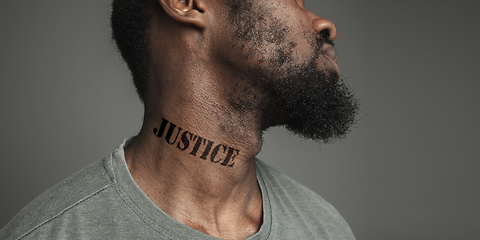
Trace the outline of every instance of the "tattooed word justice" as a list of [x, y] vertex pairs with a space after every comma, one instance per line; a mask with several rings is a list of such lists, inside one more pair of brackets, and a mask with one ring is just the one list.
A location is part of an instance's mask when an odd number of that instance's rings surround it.
[[[197, 156], [201, 159], [205, 160], [209, 159], [213, 163], [219, 163], [224, 166], [233, 167], [235, 157], [239, 154], [239, 150], [222, 144], [216, 144], [212, 141], [196, 135], [188, 131], [183, 131], [183, 129], [163, 118], [160, 128], [154, 128], [153, 132], [158, 138], [162, 138], [168, 125], [169, 125], [168, 129], [165, 135], [165, 141], [170, 145], [176, 145], [176, 148], [182, 151], [190, 150], [189, 155]], [[172, 138], [173, 134], [176, 137]]]

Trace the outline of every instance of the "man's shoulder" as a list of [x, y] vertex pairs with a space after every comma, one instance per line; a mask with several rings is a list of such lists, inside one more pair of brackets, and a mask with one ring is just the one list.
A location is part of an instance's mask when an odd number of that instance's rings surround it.
[[268, 197], [270, 201], [274, 236], [285, 239], [293, 238], [296, 236], [302, 236], [306, 239], [355, 239], [348, 224], [333, 206], [318, 194], [295, 180], [269, 166], [261, 161], [257, 160], [260, 177], [264, 183], [265, 193]]
[[107, 158], [90, 165], [77, 172], [54, 186], [43, 193], [25, 207], [6, 225], [0, 231], [0, 239], [19, 239], [55, 219], [62, 217], [65, 213], [87, 201], [93, 196], [98, 194], [113, 185], [113, 179], [105, 168]]

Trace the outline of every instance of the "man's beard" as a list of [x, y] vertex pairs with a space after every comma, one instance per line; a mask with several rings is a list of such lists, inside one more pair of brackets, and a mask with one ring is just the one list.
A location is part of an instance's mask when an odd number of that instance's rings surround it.
[[251, 75], [253, 84], [261, 89], [261, 111], [263, 115], [264, 129], [272, 126], [283, 125], [292, 132], [304, 138], [314, 140], [321, 143], [330, 143], [337, 139], [344, 139], [352, 126], [355, 122], [359, 107], [359, 102], [354, 96], [353, 91], [343, 79], [339, 79], [335, 73], [327, 69], [319, 69], [317, 61], [322, 58], [321, 49], [325, 43], [333, 45], [325, 31], [315, 36], [312, 36], [310, 41], [313, 51], [312, 57], [307, 61], [301, 64], [295, 64], [292, 55], [294, 45], [290, 43], [290, 47], [282, 48], [279, 55], [287, 57], [270, 59], [270, 68], [265, 72], [266, 68], [261, 68], [251, 71], [256, 74]]
[[294, 63], [293, 51], [297, 44], [287, 40], [287, 35], [290, 31], [286, 24], [276, 17], [267, 9], [260, 5], [254, 6], [252, 1], [238, 1], [228, 0], [230, 8], [230, 18], [236, 29], [232, 49], [239, 49], [246, 51], [245, 58], [255, 56], [255, 52], [267, 45], [276, 45], [275, 54], [268, 59], [260, 59], [260, 66], [244, 69], [247, 75], [247, 85], [260, 91], [251, 91], [244, 87], [243, 97], [229, 99], [232, 106], [241, 112], [252, 110], [260, 111], [263, 131], [272, 126], [283, 125], [289, 130], [305, 138], [314, 140], [318, 142], [328, 143], [338, 139], [343, 139], [350, 130], [351, 126], [356, 122], [355, 117], [358, 111], [359, 104], [352, 91], [343, 80], [339, 80], [333, 72], [323, 69], [318, 69], [317, 62], [322, 57], [321, 48], [326, 43], [334, 45], [328, 38], [328, 32], [323, 31], [315, 35], [306, 34], [313, 51], [312, 58], [303, 63]]
[[350, 130], [351, 126], [356, 122], [355, 117], [358, 110], [358, 100], [354, 97], [353, 92], [346, 84], [343, 80], [338, 80], [336, 76], [332, 73], [316, 69], [313, 61], [300, 68], [298, 68], [291, 74], [276, 79], [264, 76], [261, 82], [266, 92], [270, 97], [269, 104], [265, 105], [263, 113], [267, 116], [276, 117], [277, 124], [285, 125], [288, 130], [302, 137], [320, 142], [327, 143], [334, 141], [336, 139], [343, 139]]

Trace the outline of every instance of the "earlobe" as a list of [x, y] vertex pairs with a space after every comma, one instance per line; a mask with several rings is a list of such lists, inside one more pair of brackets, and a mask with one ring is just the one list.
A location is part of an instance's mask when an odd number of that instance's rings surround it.
[[205, 10], [205, 5], [203, 0], [158, 0], [160, 4], [166, 13], [175, 20], [181, 23], [189, 25], [194, 25], [203, 29], [206, 25], [206, 19], [204, 14]]

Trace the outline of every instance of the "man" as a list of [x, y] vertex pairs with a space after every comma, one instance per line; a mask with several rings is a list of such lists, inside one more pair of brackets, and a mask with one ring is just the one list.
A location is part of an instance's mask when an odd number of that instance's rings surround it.
[[262, 132], [272, 126], [283, 125], [299, 135], [321, 142], [329, 142], [346, 134], [355, 117], [357, 103], [350, 91], [339, 78], [340, 72], [336, 64], [337, 56], [332, 42], [336, 37], [336, 29], [332, 23], [306, 10], [302, 0], [114, 0], [112, 15], [113, 36], [122, 55], [130, 68], [138, 93], [145, 106], [144, 123], [138, 135], [124, 141], [121, 146], [103, 160], [84, 169], [47, 191], [25, 208], [0, 231], [0, 239], [270, 239], [354, 239], [351, 230], [335, 209], [316, 194], [255, 158], [262, 147]]

